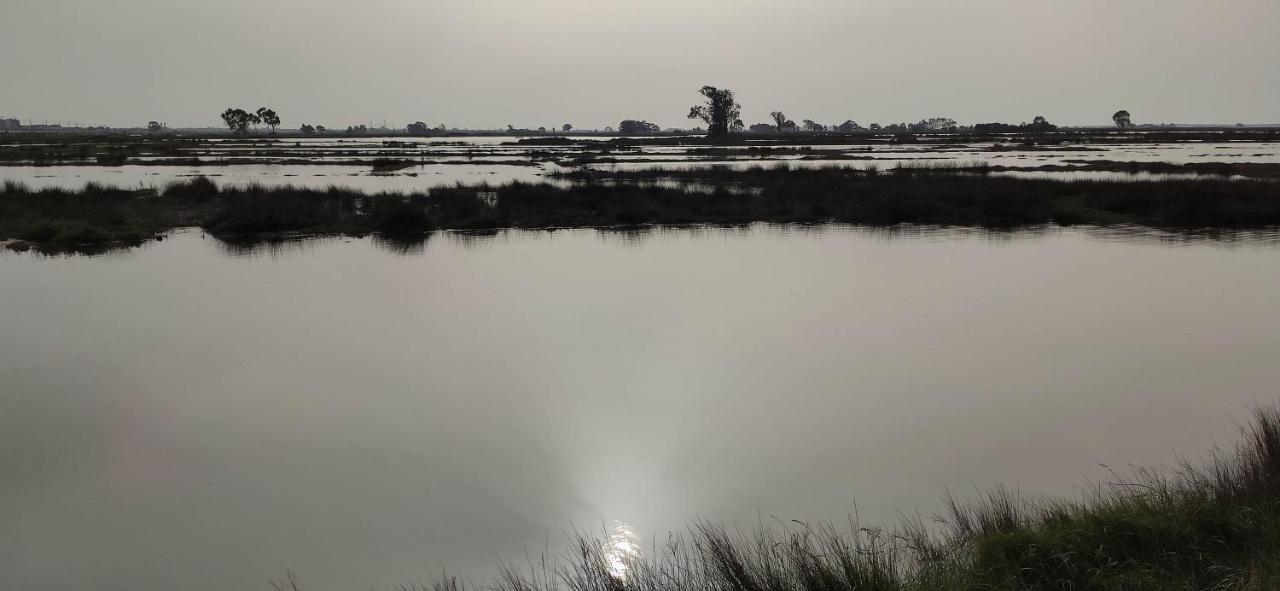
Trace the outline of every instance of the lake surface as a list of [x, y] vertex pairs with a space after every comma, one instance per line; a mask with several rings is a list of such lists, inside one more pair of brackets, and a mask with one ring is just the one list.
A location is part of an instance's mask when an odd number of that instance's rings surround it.
[[855, 509], [865, 524], [892, 524], [899, 512], [932, 514], [946, 487], [960, 495], [1003, 482], [1030, 493], [1071, 493], [1087, 482], [1109, 482], [1108, 466], [1167, 464], [1232, 441], [1251, 404], [1275, 401], [1280, 380], [1280, 246], [1263, 240], [1180, 242], [1075, 230], [1016, 234], [756, 227], [744, 229], [688, 229], [642, 233], [506, 231], [490, 237], [440, 233], [422, 245], [384, 245], [372, 239], [337, 239], [233, 250], [193, 229], [136, 250], [93, 258], [0, 253], [0, 589], [206, 590], [267, 589], [266, 580], [292, 568], [308, 591], [383, 588], [451, 571], [483, 583], [499, 559], [522, 565], [526, 551], [559, 550], [570, 527], [597, 531], [614, 520], [627, 522], [645, 547], [698, 516], [749, 527], [759, 519], [843, 521]]

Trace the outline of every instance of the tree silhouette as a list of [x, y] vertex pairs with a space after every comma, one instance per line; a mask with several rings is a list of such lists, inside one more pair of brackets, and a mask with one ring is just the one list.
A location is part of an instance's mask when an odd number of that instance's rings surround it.
[[907, 126], [907, 130], [911, 132], [929, 132], [952, 131], [956, 129], [957, 125], [956, 121], [952, 119], [943, 117], [934, 117], [926, 120], [924, 119], [917, 123]]
[[737, 130], [742, 128], [743, 124], [740, 118], [740, 105], [736, 102], [732, 91], [728, 89], [721, 89], [711, 86], [704, 86], [698, 91], [705, 99], [704, 104], [692, 106], [687, 117], [700, 120], [708, 125], [708, 137], [721, 137], [729, 134], [731, 130]]
[[1127, 110], [1120, 110], [1113, 114], [1112, 118], [1115, 125], [1119, 128], [1126, 128], [1132, 126], [1131, 115]]
[[1019, 129], [1028, 129], [1033, 132], [1040, 132], [1053, 131], [1057, 129], [1057, 127], [1049, 122], [1045, 116], [1036, 116], [1030, 125], [1023, 124]]
[[281, 122], [280, 118], [274, 110], [264, 107], [257, 109], [255, 116], [257, 120], [255, 123], [261, 123], [267, 125], [269, 128], [271, 133], [274, 134], [276, 127], [278, 127]]
[[647, 121], [637, 120], [623, 120], [618, 127], [618, 132], [624, 135], [643, 135], [656, 133], [660, 132], [660, 126]]
[[221, 115], [222, 120], [229, 130], [238, 135], [243, 135], [247, 133], [249, 125], [259, 122], [259, 118], [255, 114], [249, 113], [239, 108], [227, 108]]
[[153, 133], [159, 132], [163, 127], [159, 122], [155, 121], [149, 121], [147, 126], [149, 131]]
[[857, 131], [861, 129], [861, 127], [855, 121], [851, 120], [846, 120], [845, 122], [836, 127], [837, 131], [844, 133], [849, 133]]
[[566, 133], [570, 132], [573, 128], [574, 127], [570, 124], [567, 123], [562, 126], [562, 131]]
[[769, 115], [775, 123], [778, 132], [782, 132], [788, 121], [786, 115], [780, 111], [773, 111]]

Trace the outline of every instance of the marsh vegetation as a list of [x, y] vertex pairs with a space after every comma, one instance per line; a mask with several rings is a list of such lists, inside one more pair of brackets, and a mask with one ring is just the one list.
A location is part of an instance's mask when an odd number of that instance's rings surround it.
[[[526, 566], [504, 566], [494, 584], [472, 586], [499, 591], [687, 591], [691, 590], [768, 591], [1063, 590], [1271, 589], [1280, 584], [1280, 411], [1275, 406], [1258, 409], [1234, 450], [1215, 451], [1202, 462], [1184, 462], [1174, 470], [1137, 469], [1091, 487], [1079, 497], [1029, 497], [1004, 487], [967, 498], [945, 495], [945, 510], [928, 520], [911, 516], [892, 528], [868, 526], [852, 519], [843, 525], [768, 520], [746, 531], [707, 521], [697, 521], [683, 534], [674, 534], [649, 549], [633, 549], [608, 536], [579, 533], [573, 550], [561, 560], [530, 561]], [[446, 576], [431, 587], [435, 591], [459, 591], [467, 586]]]
[[134, 244], [176, 227], [198, 226], [218, 237], [243, 239], [305, 234], [420, 234], [439, 229], [473, 229], [772, 223], [837, 223], [876, 226], [917, 224], [1007, 229], [1046, 224], [1133, 225], [1173, 230], [1262, 229], [1280, 226], [1280, 191], [1273, 181], [1217, 178], [1137, 181], [1066, 181], [993, 176], [990, 167], [935, 164], [900, 165], [886, 170], [837, 167], [799, 168], [782, 165], [744, 168], [649, 168], [625, 170], [579, 169], [558, 174], [561, 183], [525, 183], [458, 185], [411, 193], [369, 193], [335, 187], [324, 189], [248, 186], [221, 187], [204, 177], [171, 184], [159, 190], [122, 190], [90, 184], [81, 190], [33, 189], [7, 182], [0, 191], [0, 238], [20, 240], [9, 247], [34, 247], [47, 252], [97, 248], [110, 243]]

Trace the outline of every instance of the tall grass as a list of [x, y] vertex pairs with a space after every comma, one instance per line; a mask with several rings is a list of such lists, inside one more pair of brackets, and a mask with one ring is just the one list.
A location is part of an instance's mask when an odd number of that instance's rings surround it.
[[[1258, 409], [1234, 451], [1217, 451], [1201, 464], [1183, 463], [1170, 472], [1138, 470], [1076, 498], [1029, 498], [1002, 487], [970, 499], [946, 498], [945, 511], [930, 525], [915, 517], [889, 529], [862, 526], [853, 520], [846, 524], [760, 523], [746, 533], [702, 520], [654, 547], [646, 556], [626, 556], [621, 573], [604, 537], [578, 533], [571, 550], [557, 561], [542, 560], [521, 569], [503, 566], [495, 582], [471, 586], [494, 591], [815, 591], [998, 589], [1021, 590], [1105, 589], [1124, 590], [1205, 589], [1273, 589], [1280, 585], [1280, 409]], [[463, 591], [467, 585], [445, 575], [432, 588], [441, 591]]]
[[48, 250], [81, 248], [92, 251], [95, 246], [109, 243], [136, 244], [172, 227], [174, 220], [167, 210], [147, 200], [155, 192], [122, 190], [91, 183], [79, 190], [52, 189], [32, 190], [20, 183], [6, 182], [0, 189], [0, 239], [13, 238], [37, 244]]

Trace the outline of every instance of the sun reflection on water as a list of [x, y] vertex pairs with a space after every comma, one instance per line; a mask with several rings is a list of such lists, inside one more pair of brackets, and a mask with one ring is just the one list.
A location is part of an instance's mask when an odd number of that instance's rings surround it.
[[613, 526], [608, 534], [603, 552], [609, 574], [618, 579], [626, 581], [630, 565], [641, 557], [640, 540], [627, 524], [620, 521], [612, 521]]

